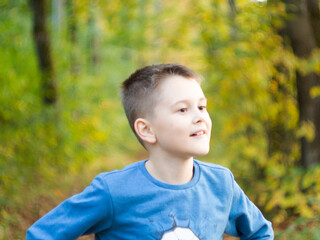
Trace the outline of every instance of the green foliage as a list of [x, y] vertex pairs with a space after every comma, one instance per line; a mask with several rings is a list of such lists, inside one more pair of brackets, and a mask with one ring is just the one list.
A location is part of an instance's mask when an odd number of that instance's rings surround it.
[[319, 240], [320, 238], [320, 230], [319, 225], [320, 221], [319, 217], [317, 217], [310, 219], [304, 218], [300, 218], [290, 225], [286, 230], [281, 232], [276, 235], [276, 239], [282, 240], [286, 239], [295, 240]]
[[[213, 133], [212, 152], [203, 159], [230, 167], [239, 183], [252, 199], [276, 226], [289, 222], [297, 217], [312, 219], [320, 213], [319, 165], [307, 171], [299, 167], [299, 137], [308, 136], [311, 140], [314, 135], [313, 126], [305, 122], [299, 129], [295, 79], [296, 69], [305, 74], [314, 71], [319, 73], [319, 50], [306, 60], [296, 59], [291, 52], [284, 48], [280, 37], [273, 28], [282, 24], [279, 17], [284, 15], [284, 7], [280, 5], [267, 7], [265, 3], [237, 1], [236, 12], [232, 13], [227, 1], [152, 1], [148, 0], [130, 1], [94, 1], [90, 3], [73, 1], [73, 7], [76, 26], [74, 42], [70, 40], [70, 20], [66, 15], [60, 28], [56, 27], [55, 17], [49, 15], [53, 45], [52, 50], [59, 95], [57, 105], [49, 107], [42, 105], [37, 61], [31, 36], [31, 14], [25, 1], [1, 1], [0, 24], [0, 193], [0, 238], [23, 239], [23, 231], [38, 217], [68, 195], [80, 174], [86, 184], [99, 171], [121, 167], [135, 156], [140, 157], [145, 155], [128, 126], [118, 94], [121, 83], [134, 69], [146, 64], [162, 62], [180, 62], [205, 75], [204, 89], [209, 101], [209, 108], [213, 121]], [[279, 239], [300, 239], [317, 237], [317, 228], [304, 230], [312, 221], [299, 221], [279, 235]], [[316, 86], [310, 93], [313, 98], [319, 95], [319, 90]], [[38, 200], [45, 200], [50, 206]], [[83, 186], [79, 183], [78, 190]]]

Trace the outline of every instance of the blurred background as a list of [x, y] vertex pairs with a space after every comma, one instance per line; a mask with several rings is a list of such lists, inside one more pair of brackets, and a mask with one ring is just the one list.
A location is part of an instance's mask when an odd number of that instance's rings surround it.
[[149, 64], [175, 62], [186, 65], [204, 76], [203, 89], [209, 101], [209, 109], [213, 122], [211, 152], [200, 160], [216, 163], [230, 168], [239, 184], [275, 227], [276, 239], [283, 240], [320, 239], [320, 23], [319, 0], [273, 0], [267, 1], [227, 0], [185, 0], [181, 1], [149, 0], [78, 1], [74, 0], [0, 0], [0, 239], [24, 239], [26, 229], [36, 220], [64, 199], [83, 190], [99, 172], [121, 168], [130, 163], [148, 157], [130, 129], [122, 109], [119, 93], [120, 84], [135, 69]]

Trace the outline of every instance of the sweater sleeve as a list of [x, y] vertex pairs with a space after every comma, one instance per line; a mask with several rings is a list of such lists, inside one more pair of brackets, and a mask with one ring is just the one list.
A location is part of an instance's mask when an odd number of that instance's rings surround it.
[[105, 182], [102, 174], [99, 174], [92, 182], [82, 193], [73, 196], [65, 201], [45, 215], [36, 222], [28, 229], [26, 237], [27, 240], [43, 239], [50, 240], [58, 240], [62, 239], [66, 240], [77, 239], [79, 236], [87, 234], [96, 233], [106, 230], [112, 226], [113, 211], [111, 197], [109, 193], [108, 186]]
[[225, 232], [230, 235], [237, 236], [242, 240], [274, 240], [274, 235], [272, 227], [271, 222], [267, 221], [264, 217], [260, 211], [247, 197], [238, 184], [237, 184], [232, 175], [233, 187], [233, 196], [229, 218], [226, 230]]

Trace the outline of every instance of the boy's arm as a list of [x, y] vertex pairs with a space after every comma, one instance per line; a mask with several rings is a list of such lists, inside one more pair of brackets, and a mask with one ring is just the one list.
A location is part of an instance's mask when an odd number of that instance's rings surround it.
[[227, 227], [225, 232], [230, 235], [239, 236], [241, 240], [274, 240], [274, 235], [271, 223], [265, 219], [260, 211], [247, 197], [237, 183], [233, 180], [233, 199]]
[[98, 175], [92, 182], [82, 193], [73, 196], [62, 203], [44, 216], [36, 222], [28, 229], [26, 237], [27, 240], [40, 239], [44, 239], [49, 240], [53, 239], [57, 240], [62, 239], [76, 239], [81, 235], [99, 232], [107, 229], [111, 227], [113, 214], [112, 203], [107, 184], [104, 181], [102, 175]]

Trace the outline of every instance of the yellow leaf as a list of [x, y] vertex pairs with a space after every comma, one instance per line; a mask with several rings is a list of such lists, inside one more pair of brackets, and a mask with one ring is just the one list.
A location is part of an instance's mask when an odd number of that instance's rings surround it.
[[302, 122], [300, 127], [298, 131], [297, 132], [297, 136], [300, 137], [304, 137], [310, 142], [312, 142], [315, 136], [315, 128], [313, 123], [309, 121], [306, 121]]
[[311, 87], [310, 94], [311, 98], [317, 98], [315, 97], [320, 96], [320, 86], [316, 86], [312, 88]]

